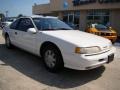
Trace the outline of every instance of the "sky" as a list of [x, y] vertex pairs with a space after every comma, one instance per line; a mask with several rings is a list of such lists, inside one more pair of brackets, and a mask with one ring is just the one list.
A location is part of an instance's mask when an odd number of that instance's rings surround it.
[[12, 17], [17, 16], [20, 14], [26, 15], [30, 15], [28, 16], [32, 15], [32, 5], [33, 7], [34, 3], [39, 4], [43, 4], [51, 2], [48, 0], [0, 0], [0, 13], [4, 13], [6, 16], [6, 13], [4, 12], [8, 11], [8, 17]]

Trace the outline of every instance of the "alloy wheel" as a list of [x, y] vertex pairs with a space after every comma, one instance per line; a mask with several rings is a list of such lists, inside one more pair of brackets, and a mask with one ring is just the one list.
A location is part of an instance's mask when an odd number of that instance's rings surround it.
[[54, 68], [56, 63], [56, 57], [54, 56], [56, 56], [54, 52], [51, 50], [47, 50], [45, 53], [45, 57], [44, 57], [46, 65], [50, 68]]

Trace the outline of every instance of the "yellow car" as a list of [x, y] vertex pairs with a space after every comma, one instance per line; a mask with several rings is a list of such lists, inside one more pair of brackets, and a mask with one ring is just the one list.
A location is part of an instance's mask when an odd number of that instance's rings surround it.
[[110, 26], [109, 28], [101, 24], [91, 24], [85, 31], [89, 33], [90, 33], [104, 37], [112, 41], [113, 44], [115, 42], [117, 38], [117, 34], [115, 30], [113, 30]]

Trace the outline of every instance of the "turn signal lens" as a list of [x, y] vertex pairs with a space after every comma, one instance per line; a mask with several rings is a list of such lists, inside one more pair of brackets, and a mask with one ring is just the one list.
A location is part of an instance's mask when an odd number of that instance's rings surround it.
[[80, 53], [80, 47], [76, 47], [75, 49], [75, 53], [81, 54]]

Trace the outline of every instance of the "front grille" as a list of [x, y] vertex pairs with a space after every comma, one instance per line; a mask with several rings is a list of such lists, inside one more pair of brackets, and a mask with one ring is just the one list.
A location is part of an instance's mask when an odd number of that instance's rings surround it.
[[112, 36], [112, 33], [106, 33], [106, 36]]
[[102, 54], [110, 51], [111, 50], [106, 50], [106, 51], [93, 54], [87, 54], [84, 56], [92, 56]]
[[108, 32], [110, 33], [104, 32], [92, 32], [93, 34], [101, 36], [116, 36], [116, 33], [112, 33]]
[[113, 33], [106, 33], [102, 32], [98, 32], [94, 34], [97, 34], [95, 35], [104, 36], [115, 36], [117, 34]]
[[101, 36], [106, 36], [106, 33], [101, 33]]

